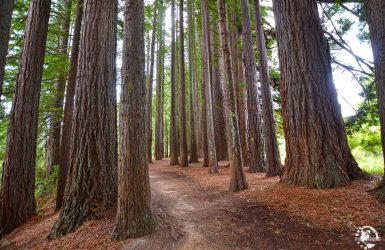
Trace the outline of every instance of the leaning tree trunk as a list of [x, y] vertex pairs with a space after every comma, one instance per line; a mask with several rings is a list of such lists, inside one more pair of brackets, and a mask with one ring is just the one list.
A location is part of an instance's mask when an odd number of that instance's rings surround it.
[[[56, 91], [54, 101], [54, 109], [50, 115], [50, 124], [49, 135], [47, 145], [45, 166], [46, 168], [46, 178], [50, 177], [53, 168], [59, 164], [60, 156], [60, 148], [61, 128], [63, 103], [67, 73], [66, 68], [59, 68], [58, 71], [58, 79], [56, 83]], [[58, 48], [58, 52], [64, 62], [68, 60], [67, 54], [69, 41], [69, 37], [71, 16], [71, 10], [72, 0], [66, 0], [63, 7], [64, 10], [62, 14], [62, 21], [60, 29], [60, 34]]]
[[276, 176], [280, 174], [281, 168], [281, 164], [279, 150], [276, 135], [276, 129], [272, 97], [271, 93], [269, 71], [267, 53], [265, 41], [265, 37], [263, 29], [262, 21], [262, 17], [259, 0], [253, 0], [254, 15], [256, 35], [257, 39], [258, 50], [259, 66], [259, 72], [261, 84], [262, 109], [263, 115], [263, 127], [264, 141], [266, 172], [266, 176]]
[[144, 51], [144, 0], [125, 0], [125, 15], [123, 55], [123, 74], [120, 113], [119, 174], [118, 204], [116, 224], [113, 234], [114, 239], [125, 239], [129, 237], [139, 237], [153, 232], [157, 224], [156, 220], [151, 210], [151, 195], [149, 178], [148, 165], [146, 154], [146, 143], [143, 139], [146, 133], [145, 113], [146, 101], [146, 93], [144, 73], [145, 64]]
[[84, 0], [78, 0], [77, 5], [77, 10], [76, 17], [73, 34], [73, 38], [71, 52], [71, 57], [67, 83], [66, 98], [64, 108], [63, 124], [60, 143], [60, 150], [59, 169], [57, 186], [56, 205], [57, 210], [62, 207], [63, 198], [66, 185], [67, 175], [68, 174], [71, 140], [72, 124], [74, 103], [74, 99], [76, 83], [77, 68], [78, 64], [79, 51], [80, 35], [82, 23], [83, 14], [83, 10]]
[[154, 11], [153, 24], [152, 32], [151, 51], [151, 58], [150, 69], [147, 86], [147, 93], [146, 120], [146, 130], [147, 150], [147, 158], [149, 163], [152, 163], [152, 111], [153, 89], [153, 80], [155, 60], [155, 47], [156, 43], [157, 21], [157, 6], [158, 0], [155, 0], [154, 4], [154, 8], [153, 13]]
[[35, 200], [34, 196], [35, 182], [35, 168], [38, 121], [38, 111], [43, 67], [51, 2], [50, 0], [37, 0], [30, 3], [21, 58], [20, 65], [10, 119], [7, 137], [5, 157], [3, 165], [2, 179], [1, 200], [0, 229], [2, 234], [8, 233], [22, 224], [35, 213]]
[[77, 229], [87, 219], [110, 206], [116, 202], [117, 186], [117, 152], [116, 87], [116, 72], [115, 63], [116, 57], [117, 1], [87, 0], [84, 7], [84, 17], [80, 43], [80, 50], [76, 89], [76, 96], [72, 126], [72, 135], [71, 152], [69, 166], [69, 175], [67, 179], [67, 185], [60, 215], [49, 237], [51, 239], [59, 236], [63, 236]]
[[345, 184], [350, 180], [364, 176], [364, 172], [359, 169], [357, 164], [349, 149], [343, 121], [332, 76], [331, 62], [328, 44], [323, 34], [317, 7], [316, 0], [273, 0], [273, 6], [276, 22], [280, 64], [282, 79], [281, 91], [283, 114], [283, 122], [286, 144], [286, 156], [285, 165], [281, 177], [282, 182], [293, 185], [305, 186], [312, 188], [334, 188]]
[[249, 4], [247, 0], [241, 0], [243, 31], [245, 66], [245, 75], [247, 87], [247, 98], [248, 120], [249, 136], [250, 158], [250, 164], [249, 171], [253, 173], [258, 172], [264, 172], [263, 144], [260, 131], [261, 126], [259, 116], [259, 109], [260, 105], [259, 101], [258, 90], [256, 84], [256, 66], [254, 56], [252, 33], [250, 19], [250, 15]]
[[[209, 17], [208, 0], [201, 0], [202, 17], [203, 43], [202, 41], [204, 61], [203, 59], [204, 70], [203, 89], [205, 90], [203, 94], [205, 97], [205, 103], [204, 107], [206, 110], [202, 109], [202, 114], [206, 114], [206, 117], [202, 121], [206, 120], [206, 122], [203, 126], [203, 131], [207, 130], [206, 131], [207, 137], [207, 153], [209, 172], [212, 173], [218, 173], [219, 171], [216, 152], [216, 144], [214, 130], [213, 101], [212, 103], [212, 76], [211, 69], [212, 71], [211, 58], [211, 52], [210, 48], [211, 40], [209, 28], [210, 19]], [[205, 136], [204, 132], [202, 136]]]
[[[368, 21], [373, 52], [375, 68], [375, 76], [376, 90], [379, 109], [379, 113], [381, 130], [381, 136], [383, 157], [385, 157], [385, 2], [380, 0], [365, 0], [364, 3]], [[374, 195], [380, 202], [385, 202], [385, 177], [379, 187], [373, 190]], [[385, 167], [385, 160], [384, 165]]]
[[5, 72], [6, 58], [8, 51], [8, 45], [10, 37], [10, 33], [12, 17], [12, 13], [14, 4], [14, 0], [4, 0], [1, 2], [0, 9], [0, 103], [1, 105], [2, 88], [4, 80]]
[[225, 82], [224, 80], [224, 84], [226, 104], [225, 108], [228, 149], [231, 171], [230, 191], [234, 192], [247, 189], [247, 184], [243, 170], [242, 161], [239, 133], [237, 114], [235, 102], [234, 88], [232, 76], [230, 52], [228, 41], [228, 33], [226, 25], [226, 6], [224, 0], [217, 0], [219, 15], [220, 41]]
[[171, 0], [171, 57], [171, 94], [170, 129], [170, 159], [171, 157], [170, 164], [172, 166], [179, 164], [178, 153], [178, 146], [177, 139], [178, 141], [177, 132], [177, 116], [176, 97], [175, 74], [176, 67], [175, 58], [176, 60], [175, 45], [175, 0]]
[[194, 28], [192, 14], [192, 5], [191, 0], [188, 0], [188, 40], [189, 66], [188, 64], [189, 70], [189, 96], [190, 102], [189, 100], [190, 114], [190, 131], [189, 135], [190, 139], [190, 152], [189, 163], [199, 163], [198, 156], [197, 139], [196, 135], [195, 110], [195, 95], [196, 95], [194, 87], [195, 75], [194, 77], [195, 69], [193, 65], [194, 61], [193, 56], [193, 40], [192, 36], [194, 35], [193, 28]]
[[180, 159], [179, 166], [183, 167], [187, 167], [189, 163], [188, 162], [187, 136], [186, 125], [186, 97], [185, 74], [185, 63], [184, 58], [185, 60], [184, 36], [184, 5], [183, 0], [180, 0], [179, 7], [179, 24], [180, 40], [180, 44], [179, 48], [180, 50], [179, 61], [180, 65], [179, 75], [180, 83], [179, 88], [180, 86], [179, 99], [179, 111], [180, 143]]

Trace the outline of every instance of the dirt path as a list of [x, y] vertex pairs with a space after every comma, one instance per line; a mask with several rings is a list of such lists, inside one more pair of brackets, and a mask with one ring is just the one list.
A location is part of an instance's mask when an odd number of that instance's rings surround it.
[[[298, 217], [270, 208], [264, 203], [259, 203], [250, 198], [249, 191], [234, 194], [227, 192], [223, 186], [228, 184], [228, 168], [223, 168], [220, 175], [209, 175], [197, 164], [193, 165], [188, 169], [168, 166], [169, 161], [156, 161], [150, 165], [150, 175], [152, 194], [153, 208], [159, 223], [159, 229], [152, 234], [141, 238], [117, 242], [111, 240], [110, 234], [113, 228], [115, 219], [115, 207], [108, 211], [101, 218], [87, 222], [75, 232], [63, 238], [49, 242], [45, 238], [56, 219], [58, 215], [48, 208], [46, 213], [40, 216], [36, 216], [23, 226], [4, 238], [9, 244], [3, 249], [133, 249], [137, 250], [144, 249], [156, 250], [173, 249], [272, 249], [361, 249], [355, 242], [351, 231], [331, 230], [321, 229]], [[204, 185], [204, 178], [220, 180], [219, 186]], [[374, 249], [385, 249], [379, 246]]]

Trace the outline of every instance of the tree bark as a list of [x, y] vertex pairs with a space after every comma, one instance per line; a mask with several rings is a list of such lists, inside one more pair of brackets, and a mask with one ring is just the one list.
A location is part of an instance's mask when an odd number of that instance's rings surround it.
[[72, 126], [71, 150], [69, 166], [69, 171], [63, 204], [59, 217], [52, 230], [49, 239], [65, 235], [75, 230], [82, 225], [84, 221], [110, 206], [116, 202], [117, 188], [117, 140], [116, 97], [116, 70], [115, 66], [117, 37], [117, 1], [110, 1], [88, 0], [85, 4], [84, 9], [83, 24], [80, 41], [79, 62], [77, 73], [76, 96]]
[[0, 105], [1, 103], [1, 98], [3, 89], [3, 85], [5, 73], [6, 59], [8, 52], [8, 46], [10, 37], [10, 33], [12, 18], [12, 13], [14, 4], [14, 0], [4, 0], [1, 2], [0, 9]]
[[119, 240], [131, 237], [139, 237], [151, 233], [155, 228], [157, 224], [156, 220], [151, 210], [151, 195], [148, 168], [148, 164], [146, 154], [146, 143], [142, 140], [145, 136], [146, 131], [145, 126], [146, 90], [144, 72], [145, 67], [144, 38], [144, 0], [125, 0], [125, 17], [123, 63], [123, 77], [120, 110], [120, 134], [119, 179], [118, 204], [116, 224], [113, 234], [114, 238]]
[[19, 71], [16, 83], [15, 95], [13, 101], [6, 145], [5, 160], [4, 158], [2, 177], [0, 226], [1, 234], [9, 233], [22, 224], [34, 214], [36, 208], [34, 195], [35, 181], [35, 168], [38, 122], [38, 111], [43, 67], [51, 2], [50, 0], [38, 0], [30, 2], [21, 58]]
[[[207, 121], [207, 108], [206, 103], [207, 105], [206, 90], [206, 86], [208, 83], [208, 74], [207, 69], [206, 50], [205, 46], [207, 46], [206, 43], [206, 38], [204, 30], [202, 34], [201, 41], [201, 61], [202, 73], [201, 71], [202, 77], [201, 92], [202, 100], [201, 111], [202, 115], [201, 120], [201, 128], [202, 152], [204, 160], [203, 163], [203, 167], [209, 167], [209, 159], [208, 144]], [[203, 23], [204, 17], [203, 13], [205, 12], [201, 11], [202, 15], [202, 23]], [[204, 28], [202, 24], [202, 31]], [[203, 9], [203, 7], [200, 8]]]
[[283, 114], [283, 122], [286, 144], [286, 156], [285, 165], [282, 171], [281, 178], [282, 182], [292, 185], [304, 186], [312, 188], [331, 188], [344, 185], [350, 180], [362, 177], [364, 173], [358, 166], [350, 151], [335, 87], [333, 83], [330, 54], [327, 41], [323, 34], [316, 1], [312, 0], [273, 0], [273, 7], [276, 21], [280, 66], [282, 77], [281, 91]]
[[152, 163], [152, 111], [153, 89], [153, 80], [155, 60], [155, 46], [156, 42], [157, 24], [157, 6], [158, 0], [155, 0], [154, 4], [154, 8], [153, 13], [154, 11], [153, 24], [152, 32], [151, 53], [151, 59], [149, 76], [148, 78], [149, 80], [147, 84], [147, 96], [146, 119], [147, 128], [146, 126], [147, 133], [146, 131], [147, 145], [147, 158], [149, 163]]
[[276, 135], [276, 126], [275, 122], [273, 104], [270, 85], [269, 69], [265, 39], [262, 23], [262, 17], [259, 0], [253, 0], [255, 27], [257, 41], [259, 64], [259, 71], [261, 86], [262, 107], [263, 119], [264, 148], [265, 152], [266, 176], [276, 176], [280, 174], [282, 165], [281, 164], [279, 150]]
[[[54, 167], [59, 165], [60, 155], [60, 147], [61, 129], [63, 106], [63, 102], [65, 89], [65, 85], [67, 77], [66, 75], [67, 73], [66, 68], [60, 68], [58, 74], [58, 79], [56, 85], [56, 90], [54, 102], [54, 111], [50, 115], [50, 124], [49, 135], [47, 144], [46, 157], [45, 168], [46, 166], [46, 179], [50, 176], [52, 171]], [[72, 0], [66, 0], [63, 7], [62, 20], [60, 29], [60, 33], [58, 49], [59, 53], [63, 60], [67, 60], [67, 53], [68, 49], [70, 28], [71, 14], [71, 10]]]
[[64, 108], [63, 125], [61, 136], [60, 144], [60, 152], [58, 180], [57, 184], [56, 207], [56, 211], [62, 207], [63, 198], [66, 185], [67, 176], [68, 172], [71, 142], [72, 120], [73, 119], [74, 99], [76, 84], [76, 80], [79, 52], [80, 34], [82, 25], [83, 11], [84, 0], [78, 0], [77, 3], [76, 17], [73, 34], [73, 39], [72, 43], [70, 65], [67, 84], [66, 97]]
[[179, 60], [180, 66], [179, 75], [180, 83], [179, 87], [180, 87], [179, 100], [180, 104], [179, 107], [179, 111], [180, 143], [180, 159], [179, 166], [183, 167], [187, 167], [189, 163], [188, 162], [187, 136], [186, 125], [186, 101], [185, 66], [185, 59], [184, 36], [184, 5], [183, 0], [180, 0], [179, 7], [179, 21], [180, 43], [180, 56], [179, 54], [180, 62]]
[[253, 45], [252, 32], [251, 28], [249, 4], [247, 0], [241, 0], [242, 17], [243, 29], [244, 51], [245, 71], [245, 75], [247, 87], [247, 98], [248, 120], [249, 137], [250, 157], [250, 164], [249, 171], [253, 173], [258, 172], [264, 172], [263, 144], [260, 132], [261, 131], [259, 107], [260, 107], [258, 91], [256, 84], [256, 68]]
[[205, 95], [205, 110], [202, 109], [202, 114], [206, 114], [206, 118], [201, 120], [206, 120], [206, 123], [203, 125], [207, 132], [207, 153], [209, 172], [212, 173], [218, 173], [219, 171], [216, 152], [216, 144], [214, 130], [214, 124], [212, 94], [212, 77], [211, 52], [210, 48], [211, 40], [209, 28], [210, 19], [209, 17], [208, 0], [201, 0], [202, 16], [202, 26], [204, 35], [202, 44], [203, 46], [204, 66], [204, 75], [205, 75], [203, 83], [204, 83]]
[[239, 133], [237, 113], [235, 104], [234, 85], [232, 77], [230, 50], [228, 43], [228, 33], [226, 23], [226, 6], [224, 0], [217, 0], [217, 3], [219, 14], [220, 42], [222, 54], [222, 61], [225, 79], [224, 84], [226, 104], [225, 110], [226, 118], [226, 126], [228, 149], [231, 171], [230, 191], [233, 192], [244, 190], [248, 187], [243, 170]]

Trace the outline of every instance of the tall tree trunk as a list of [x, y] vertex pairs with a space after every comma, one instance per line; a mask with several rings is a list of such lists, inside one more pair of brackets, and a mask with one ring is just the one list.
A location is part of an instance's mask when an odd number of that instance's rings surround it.
[[30, 2], [19, 71], [16, 83], [15, 95], [13, 101], [6, 145], [5, 160], [4, 158], [2, 177], [0, 227], [1, 233], [6, 234], [22, 224], [35, 213], [35, 200], [34, 196], [35, 180], [35, 169], [37, 137], [38, 121], [38, 113], [40, 93], [48, 26], [51, 0], [37, 0]]
[[258, 172], [264, 172], [263, 144], [260, 132], [261, 130], [259, 108], [260, 107], [258, 94], [258, 90], [256, 84], [256, 68], [253, 45], [252, 33], [250, 19], [250, 15], [249, 4], [247, 0], [241, 0], [243, 31], [245, 66], [245, 73], [247, 88], [247, 98], [248, 120], [249, 137], [250, 157], [250, 166], [249, 171], [253, 173]]
[[143, 141], [146, 131], [145, 126], [146, 90], [144, 72], [145, 65], [144, 50], [144, 0], [125, 0], [125, 24], [123, 60], [123, 76], [120, 111], [120, 146], [118, 204], [116, 224], [113, 235], [114, 239], [125, 239], [129, 237], [139, 237], [151, 233], [157, 225], [156, 220], [151, 210], [151, 195], [148, 168], [148, 164], [146, 154], [146, 142]]
[[194, 31], [195, 26], [193, 22], [192, 13], [192, 1], [188, 0], [188, 39], [189, 67], [189, 96], [190, 102], [189, 100], [190, 112], [190, 134], [189, 132], [190, 140], [190, 152], [189, 163], [199, 163], [198, 156], [197, 139], [196, 135], [195, 110], [195, 95], [196, 95], [194, 86], [195, 78], [194, 74], [195, 70], [193, 65], [194, 61], [193, 54], [194, 54], [193, 49], [193, 40], [192, 36], [194, 36]]
[[117, 188], [117, 135], [116, 102], [116, 67], [115, 69], [117, 34], [117, 1], [87, 0], [84, 7], [84, 18], [80, 42], [79, 61], [77, 74], [76, 95], [72, 125], [72, 138], [69, 171], [63, 204], [60, 215], [49, 236], [50, 239], [70, 233], [77, 229], [87, 219], [110, 206], [116, 202]]
[[[203, 88], [205, 91], [204, 95], [205, 97], [205, 104], [202, 110], [202, 114], [206, 114], [206, 118], [201, 120], [207, 122], [203, 122], [203, 131], [206, 131], [207, 135], [207, 153], [209, 172], [212, 173], [218, 173], [219, 171], [216, 153], [216, 144], [214, 130], [213, 104], [212, 99], [212, 76], [211, 69], [212, 71], [211, 58], [211, 50], [210, 48], [211, 40], [209, 28], [210, 19], [209, 17], [208, 0], [201, 0], [202, 16], [203, 42], [202, 41], [203, 50], [202, 54], [204, 58], [204, 71]], [[204, 132], [202, 136], [205, 136]]]
[[180, 138], [180, 160], [179, 165], [182, 167], [187, 167], [189, 163], [188, 162], [187, 136], [186, 125], [186, 97], [185, 74], [185, 63], [184, 58], [185, 60], [184, 37], [184, 5], [183, 0], [180, 0], [179, 7], [179, 15], [180, 49], [179, 61], [180, 65], [179, 76], [180, 81], [179, 85], [180, 89], [179, 104], [180, 102], [179, 109], [179, 116]]
[[63, 198], [66, 185], [67, 175], [68, 174], [71, 140], [72, 124], [74, 104], [74, 99], [76, 83], [76, 79], [78, 63], [79, 52], [80, 34], [82, 25], [84, 0], [78, 0], [77, 3], [76, 17], [73, 34], [73, 38], [71, 52], [70, 67], [69, 69], [65, 103], [64, 107], [63, 126], [61, 135], [60, 146], [60, 150], [59, 169], [57, 186], [56, 205], [57, 210], [62, 207]]
[[286, 159], [281, 177], [281, 181], [292, 185], [306, 186], [312, 188], [332, 188], [346, 184], [349, 180], [361, 177], [365, 174], [359, 168], [350, 151], [335, 87], [333, 83], [330, 54], [327, 41], [323, 35], [316, 0], [273, 0], [273, 7], [276, 21], [279, 55], [282, 78], [281, 90], [283, 114], [283, 122], [286, 144]]
[[228, 148], [228, 151], [231, 169], [231, 174], [230, 191], [234, 192], [246, 189], [248, 185], [247, 184], [243, 170], [242, 161], [240, 142], [236, 107], [235, 103], [234, 86], [232, 77], [231, 62], [228, 40], [228, 32], [226, 22], [226, 6], [224, 0], [217, 0], [219, 15], [220, 41], [222, 56], [222, 61], [225, 79], [224, 84], [226, 104], [225, 112], [226, 116], [226, 124]]
[[271, 92], [268, 62], [267, 53], [263, 28], [262, 21], [262, 17], [259, 0], [253, 0], [254, 15], [256, 35], [257, 39], [258, 50], [259, 66], [259, 72], [261, 83], [262, 110], [263, 114], [263, 127], [264, 141], [266, 172], [266, 176], [276, 176], [280, 174], [281, 169], [282, 165], [281, 164], [279, 150], [276, 135], [276, 126], [275, 122], [273, 104]]
[[[61, 121], [62, 123], [63, 102], [65, 89], [65, 85], [67, 77], [67, 73], [66, 68], [60, 68], [58, 74], [58, 79], [56, 85], [56, 90], [54, 102], [54, 111], [50, 115], [50, 125], [48, 141], [47, 145], [45, 166], [46, 168], [46, 179], [50, 176], [54, 166], [59, 165], [60, 155]], [[61, 13], [62, 22], [61, 23], [58, 50], [62, 60], [68, 61], [67, 56], [70, 28], [71, 14], [71, 10], [72, 0], [66, 0], [63, 7], [63, 13]]]
[[[382, 149], [383, 157], [385, 157], [385, 2], [380, 0], [365, 0], [364, 2], [370, 33], [372, 47], [374, 59], [375, 71], [375, 80], [376, 86], [377, 100], [379, 108], [379, 112], [381, 131], [381, 135]], [[373, 190], [375, 196], [380, 202], [385, 202], [385, 177], [383, 177], [383, 180], [379, 187]], [[384, 167], [385, 165], [385, 159], [384, 161]]]
[[12, 17], [12, 13], [14, 4], [14, 0], [2, 0], [0, 7], [0, 105], [1, 103], [1, 98], [2, 94], [5, 71], [6, 59], [8, 51], [8, 46], [10, 37], [10, 33]]
[[[207, 46], [206, 43], [205, 33], [203, 30], [201, 40], [201, 57], [202, 77], [201, 92], [202, 100], [201, 111], [202, 115], [201, 122], [201, 128], [202, 148], [202, 152], [204, 160], [203, 163], [203, 167], [209, 167], [209, 161], [208, 144], [207, 121], [207, 109], [206, 102], [207, 104], [206, 91], [206, 86], [208, 83], [209, 77], [208, 79], [207, 64], [205, 46]], [[202, 10], [202, 23], [204, 18], [203, 15], [204, 12]], [[202, 29], [204, 30], [204, 26]]]
[[176, 90], [175, 75], [176, 68], [175, 37], [175, 0], [171, 0], [171, 57], [171, 98], [170, 131], [170, 164], [171, 166], [179, 164], [178, 153], [178, 146], [177, 139], [178, 141], [177, 132], [177, 118], [176, 95]]
[[152, 110], [153, 88], [153, 80], [155, 61], [155, 46], [156, 42], [157, 24], [157, 6], [158, 0], [155, 0], [154, 4], [154, 8], [153, 13], [154, 11], [153, 24], [152, 32], [151, 53], [151, 57], [150, 70], [147, 85], [147, 99], [146, 114], [146, 128], [147, 148], [146, 153], [147, 151], [147, 159], [149, 163], [152, 163]]

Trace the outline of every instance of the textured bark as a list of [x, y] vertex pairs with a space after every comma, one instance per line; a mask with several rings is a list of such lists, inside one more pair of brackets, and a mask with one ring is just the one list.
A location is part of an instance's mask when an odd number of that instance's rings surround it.
[[262, 17], [259, 0], [253, 0], [255, 26], [257, 41], [259, 64], [259, 73], [261, 85], [262, 108], [263, 118], [263, 124], [264, 146], [265, 154], [266, 176], [276, 176], [280, 174], [282, 165], [281, 164], [279, 150], [276, 135], [276, 126], [275, 122], [273, 104], [271, 92], [268, 62], [266, 46], [265, 41], [265, 37], [262, 24]]
[[69, 69], [66, 93], [66, 97], [64, 109], [63, 124], [60, 143], [60, 149], [59, 170], [57, 186], [56, 205], [56, 209], [60, 209], [62, 206], [63, 198], [66, 185], [67, 175], [68, 173], [71, 141], [72, 121], [73, 117], [74, 101], [76, 82], [77, 68], [78, 64], [79, 52], [80, 34], [82, 25], [83, 11], [84, 0], [78, 0], [77, 3], [76, 17], [73, 34], [73, 38], [71, 52], [70, 68]]
[[144, 42], [144, 0], [125, 0], [125, 17], [123, 55], [123, 77], [120, 110], [119, 176], [118, 199], [118, 204], [116, 224], [113, 234], [114, 239], [125, 239], [129, 237], [139, 237], [150, 233], [155, 230], [157, 224], [154, 216], [151, 210], [151, 195], [148, 168], [148, 164], [146, 154], [146, 143], [143, 139], [146, 132], [145, 126], [146, 90], [144, 72], [145, 65]]
[[189, 96], [190, 102], [189, 100], [190, 116], [189, 114], [190, 121], [189, 126], [190, 124], [190, 131], [189, 135], [190, 139], [190, 150], [189, 163], [199, 163], [198, 157], [197, 140], [196, 134], [195, 111], [195, 94], [196, 96], [194, 85], [195, 77], [194, 75], [195, 71], [193, 63], [194, 63], [193, 53], [193, 40], [192, 36], [194, 36], [194, 30], [193, 32], [194, 26], [192, 16], [192, 5], [191, 0], [188, 0], [188, 40], [189, 66], [188, 64], [189, 70]]
[[179, 166], [183, 167], [187, 167], [189, 163], [188, 162], [187, 136], [186, 125], [186, 101], [185, 66], [185, 62], [184, 33], [184, 5], [183, 0], [181, 0], [179, 4], [179, 22], [180, 44], [179, 48], [180, 52], [179, 57], [180, 58], [179, 63], [180, 68], [179, 71], [179, 80], [180, 78], [179, 87], [179, 126], [180, 152], [180, 159]]
[[222, 60], [225, 80], [224, 83], [226, 105], [225, 109], [226, 119], [226, 126], [228, 149], [231, 171], [230, 191], [234, 192], [246, 189], [248, 187], [243, 170], [242, 161], [237, 115], [234, 90], [234, 85], [232, 77], [231, 62], [228, 40], [228, 33], [226, 23], [226, 6], [224, 0], [217, 0], [219, 15], [220, 40], [222, 55]]
[[45, 50], [51, 1], [47, 0], [37, 0], [30, 3], [19, 70], [8, 130], [5, 156], [3, 167], [2, 177], [0, 226], [1, 234], [5, 234], [10, 232], [17, 227], [21, 225], [35, 213], [35, 200], [34, 196], [35, 180], [35, 168], [38, 121], [38, 112], [41, 84]]
[[[375, 78], [377, 98], [379, 109], [379, 115], [380, 119], [381, 131], [382, 153], [385, 158], [385, 2], [380, 0], [365, 0], [364, 4], [367, 16], [369, 26], [371, 41], [374, 59], [375, 71]], [[381, 202], [385, 202], [385, 177], [379, 187], [373, 191], [376, 198]], [[385, 159], [384, 161], [384, 167], [385, 165]]]
[[218, 173], [219, 171], [216, 153], [216, 144], [214, 130], [213, 104], [212, 99], [212, 77], [211, 68], [212, 70], [211, 61], [211, 52], [210, 48], [211, 40], [209, 28], [210, 19], [209, 16], [208, 4], [207, 0], [201, 0], [202, 16], [202, 27], [204, 35], [203, 36], [203, 43], [202, 41], [203, 50], [202, 54], [204, 57], [204, 82], [205, 96], [205, 106], [204, 106], [206, 110], [202, 110], [202, 114], [206, 114], [205, 118], [206, 122], [203, 126], [207, 133], [207, 153], [209, 172], [212, 173]]
[[170, 164], [171, 166], [179, 164], [178, 153], [178, 146], [177, 139], [178, 141], [177, 132], [177, 118], [176, 95], [176, 90], [175, 75], [176, 67], [175, 38], [175, 0], [171, 0], [171, 20], [172, 18], [171, 27], [171, 84], [171, 98], [170, 131], [170, 159], [171, 157]]
[[12, 13], [14, 4], [14, 0], [2, 0], [0, 7], [0, 105], [1, 103], [1, 99], [3, 87], [2, 88], [3, 85], [5, 73], [6, 57], [8, 52], [8, 45], [10, 37], [10, 33], [12, 17]]
[[[206, 64], [207, 64], [205, 48], [206, 44], [205, 32], [203, 30], [201, 40], [201, 57], [202, 77], [201, 92], [202, 100], [201, 111], [202, 115], [201, 120], [201, 128], [202, 148], [202, 152], [204, 160], [203, 163], [203, 167], [209, 167], [209, 160], [208, 145], [207, 122], [207, 109], [206, 105], [207, 101], [206, 94], [206, 86], [208, 82], [208, 75], [207, 68]], [[202, 24], [204, 19], [203, 15], [204, 11], [201, 11], [202, 15]], [[203, 9], [203, 7], [200, 8]]]
[[250, 159], [250, 164], [249, 171], [254, 173], [257, 172], [265, 172], [263, 154], [263, 144], [261, 136], [261, 129], [259, 108], [260, 106], [258, 94], [258, 90], [256, 84], [256, 68], [253, 45], [252, 33], [250, 19], [250, 15], [249, 4], [247, 0], [241, 0], [241, 1], [243, 32], [244, 50], [245, 72], [245, 78], [247, 86], [247, 98], [248, 120], [249, 137]]
[[[54, 166], [59, 166], [60, 149], [61, 129], [63, 106], [63, 102], [65, 89], [65, 85], [67, 77], [67, 73], [66, 68], [59, 68], [58, 71], [58, 79], [56, 83], [56, 90], [54, 102], [54, 111], [50, 115], [50, 124], [49, 135], [47, 145], [45, 166], [46, 168], [46, 179], [50, 176]], [[63, 7], [63, 13], [61, 14], [62, 20], [60, 30], [60, 34], [58, 48], [59, 53], [64, 61], [67, 56], [68, 46], [69, 42], [69, 38], [71, 15], [71, 10], [72, 0], [66, 0]]]
[[274, 0], [273, 7], [276, 20], [280, 65], [282, 76], [281, 90], [283, 114], [283, 122], [286, 144], [286, 156], [285, 165], [282, 171], [281, 180], [287, 184], [303, 186], [314, 188], [332, 188], [346, 184], [349, 180], [361, 177], [365, 174], [360, 170], [349, 149], [343, 121], [332, 76], [330, 55], [327, 41], [323, 34], [317, 8], [316, 0]]
[[117, 1], [109, 1], [89, 0], [85, 2], [84, 9], [83, 25], [81, 35], [74, 112], [72, 124], [71, 155], [70, 153], [69, 171], [63, 204], [59, 217], [53, 228], [49, 238], [63, 236], [77, 229], [84, 221], [110, 206], [116, 202], [117, 188], [117, 136], [116, 103], [116, 73], [115, 62], [116, 58], [117, 28]]
[[154, 11], [153, 24], [152, 32], [151, 53], [151, 57], [150, 70], [147, 85], [147, 97], [146, 102], [147, 100], [146, 113], [146, 122], [147, 126], [146, 127], [147, 149], [147, 158], [149, 163], [152, 163], [152, 111], [153, 89], [153, 80], [155, 61], [155, 46], [156, 42], [157, 24], [157, 6], [158, 0], [155, 0], [154, 4], [154, 8], [153, 13]]

